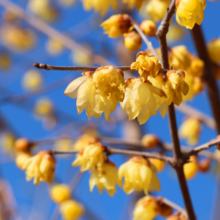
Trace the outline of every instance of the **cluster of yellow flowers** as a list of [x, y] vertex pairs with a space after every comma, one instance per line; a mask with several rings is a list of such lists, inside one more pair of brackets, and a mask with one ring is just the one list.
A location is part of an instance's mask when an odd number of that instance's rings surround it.
[[51, 199], [59, 205], [59, 209], [63, 219], [68, 220], [76, 220], [83, 216], [84, 211], [84, 207], [79, 203], [71, 198], [71, 190], [69, 186], [64, 184], [56, 184], [51, 187], [50, 194]]
[[90, 187], [90, 191], [92, 191], [96, 185], [98, 189], [101, 194], [104, 188], [110, 196], [114, 195], [116, 191], [116, 184], [122, 187], [122, 180], [124, 177], [124, 182], [123, 187], [124, 191], [129, 194], [133, 192], [134, 190], [141, 191], [143, 190], [147, 195], [149, 191], [160, 190], [160, 185], [159, 180], [156, 176], [156, 168], [148, 160], [141, 157], [133, 157], [127, 162], [121, 165], [118, 171], [115, 164], [110, 161], [105, 153], [105, 147], [99, 142], [91, 138], [89, 143], [89, 139], [86, 140], [84, 136], [77, 141], [76, 145], [76, 149], [80, 149], [79, 153], [78, 153], [74, 162], [73, 161], [73, 166], [80, 166], [82, 171], [91, 170], [91, 176], [89, 182]]
[[196, 23], [200, 25], [201, 25], [202, 22], [204, 17], [204, 11], [206, 7], [206, 1], [204, 0], [176, 0], [175, 4], [177, 9], [176, 14], [176, 19], [179, 24], [189, 29], [192, 29]]
[[169, 54], [169, 61], [173, 68], [176, 69], [184, 69], [185, 75], [185, 80], [186, 82], [189, 86], [189, 90], [187, 94], [188, 95], [183, 96], [183, 101], [192, 100], [194, 96], [200, 93], [204, 88], [202, 78], [204, 67], [205, 66], [203, 61], [189, 52], [185, 46], [181, 45], [180, 46], [176, 46], [172, 48]]
[[[124, 39], [124, 44], [126, 48], [132, 51], [135, 51], [140, 49], [142, 45], [142, 39], [140, 35], [133, 27], [133, 22], [130, 16], [126, 14], [117, 14], [119, 15], [114, 15], [112, 16], [101, 24], [105, 32], [104, 33], [108, 34], [110, 38], [115, 38], [120, 36], [123, 35]], [[155, 36], [157, 28], [156, 24], [154, 21], [150, 20], [145, 20], [140, 24], [140, 28], [143, 32], [145, 34], [150, 37], [151, 37]]]
[[94, 117], [99, 118], [103, 111], [106, 119], [106, 120], [110, 120], [109, 114], [116, 110], [117, 102], [120, 102], [122, 109], [128, 114], [130, 121], [137, 117], [140, 124], [145, 123], [149, 117], [157, 114], [157, 109], [164, 118], [170, 104], [173, 102], [178, 105], [183, 101], [183, 97], [188, 93], [189, 88], [184, 79], [186, 74], [181, 70], [169, 70], [165, 77], [159, 73], [161, 69], [161, 65], [157, 57], [148, 54], [144, 52], [139, 52], [135, 62], [131, 64], [131, 68], [136, 70], [140, 73], [140, 78], [127, 79], [124, 83], [124, 75], [122, 71], [112, 66], [108, 66], [99, 68], [94, 73], [88, 72], [83, 73], [83, 76], [78, 78], [70, 83], [66, 89], [64, 94], [72, 98], [77, 98], [77, 109], [79, 114], [85, 109], [89, 118]]

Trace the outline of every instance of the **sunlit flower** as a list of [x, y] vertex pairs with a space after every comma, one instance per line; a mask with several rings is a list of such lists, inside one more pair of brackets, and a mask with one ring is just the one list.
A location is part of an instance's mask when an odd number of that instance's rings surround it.
[[35, 106], [35, 113], [40, 116], [47, 116], [52, 114], [54, 109], [53, 104], [49, 99], [42, 99], [38, 100]]
[[159, 209], [159, 207], [156, 199], [152, 196], [146, 196], [140, 199], [139, 199], [135, 206], [133, 213], [133, 220], [152, 220], [157, 216]]
[[126, 82], [127, 85], [125, 95], [124, 101], [120, 103], [123, 110], [128, 114], [129, 118], [129, 120], [133, 120], [137, 117], [140, 124], [142, 124], [146, 122], [149, 118], [149, 117], [157, 114], [156, 112], [157, 108], [155, 96], [154, 95], [162, 96], [166, 96], [164, 92], [158, 88], [154, 87], [149, 81], [144, 82], [142, 79], [128, 79]]
[[96, 143], [98, 140], [99, 139], [95, 136], [87, 134], [83, 134], [85, 135], [80, 136], [74, 144], [73, 147], [74, 150], [76, 150], [80, 151], [90, 144]]
[[36, 70], [32, 69], [25, 73], [25, 75], [23, 77], [22, 84], [24, 88], [28, 90], [32, 90], [32, 91], [37, 89], [42, 85], [43, 81], [43, 79], [40, 72]]
[[205, 65], [203, 61], [201, 59], [197, 58], [193, 59], [192, 60], [191, 65], [189, 71], [190, 74], [194, 76], [200, 77], [204, 74], [203, 73]]
[[145, 20], [140, 24], [140, 28], [143, 32], [145, 34], [150, 37], [155, 36], [157, 30], [157, 26], [155, 22], [151, 20]]
[[105, 32], [104, 33], [109, 35], [110, 38], [115, 38], [120, 36], [125, 33], [127, 33], [132, 25], [131, 23], [131, 19], [129, 15], [125, 14], [117, 14], [119, 15], [114, 15], [112, 16], [108, 19], [104, 21], [101, 25], [103, 28]]
[[140, 35], [135, 31], [130, 31], [132, 32], [126, 33], [124, 35], [124, 44], [126, 48], [132, 51], [135, 51], [140, 49], [142, 45], [142, 39]]
[[20, 27], [11, 25], [6, 25], [1, 28], [1, 38], [4, 43], [9, 47], [13, 49], [19, 50], [23, 51], [31, 49], [34, 46], [36, 39], [35, 33], [30, 29], [24, 29]]
[[60, 205], [60, 211], [61, 215], [64, 220], [76, 220], [80, 218], [84, 213], [84, 207], [79, 203], [74, 200], [69, 200], [62, 202]]
[[18, 152], [15, 158], [15, 163], [19, 169], [22, 169], [27, 160], [31, 157], [31, 154], [28, 152]]
[[204, 84], [201, 78], [199, 77], [194, 77], [193, 87], [193, 91], [195, 95], [198, 94], [204, 90]]
[[158, 22], [163, 19], [166, 13], [167, 9], [169, 6], [171, 2], [170, 0], [150, 0], [148, 4], [147, 5], [146, 10], [147, 12], [150, 16], [155, 22]]
[[124, 183], [123, 188], [125, 192], [125, 193], [129, 194], [133, 192], [134, 190], [139, 191], [145, 190], [144, 191], [147, 195], [149, 190], [151, 192], [155, 190], [160, 191], [160, 184], [159, 180], [156, 175], [156, 170], [153, 165], [150, 164], [150, 162], [142, 157], [133, 157], [127, 162], [121, 165], [118, 172], [119, 173], [119, 177], [120, 181], [124, 176]]
[[159, 73], [161, 69], [161, 63], [160, 65], [159, 60], [156, 56], [152, 55], [149, 55], [146, 53], [142, 51], [136, 55], [136, 61], [131, 64], [131, 69], [134, 69], [138, 71], [140, 75], [141, 76], [146, 80], [149, 75], [153, 77], [156, 77]]
[[105, 148], [104, 147], [101, 143], [96, 143], [88, 145], [79, 152], [80, 153], [76, 155], [76, 159], [74, 161], [72, 165], [75, 166], [81, 166], [81, 170], [82, 172], [90, 169], [93, 170], [96, 168], [100, 170], [101, 167], [102, 169], [103, 164], [107, 158], [107, 157], [104, 152]]
[[195, 176], [199, 170], [199, 167], [197, 157], [193, 155], [194, 156], [190, 156], [189, 161], [188, 163], [184, 164], [183, 169], [184, 169], [184, 173], [187, 180], [188, 178], [188, 180], [194, 178], [192, 177], [196, 177]]
[[208, 47], [208, 51], [210, 58], [213, 62], [217, 64], [220, 63], [220, 38], [216, 39], [215, 39], [209, 42]]
[[102, 168], [101, 170], [96, 169], [92, 170], [92, 173], [89, 182], [90, 187], [90, 191], [93, 191], [93, 189], [96, 185], [98, 189], [101, 195], [103, 189], [106, 189], [107, 193], [111, 196], [113, 196], [115, 194], [116, 190], [116, 185], [117, 183], [120, 187], [121, 185], [121, 181], [119, 181], [117, 168], [115, 164], [109, 161], [107, 161], [103, 163]]
[[47, 49], [48, 53], [52, 55], [56, 55], [60, 54], [63, 50], [64, 49], [63, 44], [59, 41], [55, 39], [49, 39], [47, 43]]
[[178, 23], [182, 26], [184, 26], [189, 29], [192, 29], [196, 23], [200, 25], [201, 25], [202, 22], [204, 17], [204, 13], [203, 10], [205, 9], [206, 5], [206, 1], [204, 0], [176, 0], [175, 4], [177, 9], [176, 14], [176, 19]]
[[191, 145], [194, 145], [198, 143], [198, 141], [201, 129], [201, 122], [196, 118], [190, 117], [183, 121], [182, 125], [181, 126], [179, 131], [180, 133], [180, 137], [181, 137], [187, 140], [187, 143]]
[[135, 8], [133, 7], [138, 7], [136, 8], [140, 9], [144, 1], [147, 1], [145, 0], [123, 0], [123, 3], [127, 4], [130, 9]]
[[45, 151], [41, 151], [36, 155], [29, 158], [24, 164], [22, 168], [24, 170], [26, 170], [26, 180], [28, 181], [32, 179], [34, 179], [34, 184], [37, 185], [38, 185], [40, 181], [43, 182], [51, 183], [51, 182], [54, 178], [55, 165], [56, 161], [53, 155], [52, 155]]
[[71, 189], [68, 185], [62, 184], [57, 184], [52, 186], [50, 192], [50, 196], [53, 201], [57, 203], [63, 203], [65, 201], [70, 199], [71, 195]]
[[182, 95], [186, 95], [187, 94], [189, 90], [189, 86], [188, 85], [185, 81], [184, 79], [185, 77], [185, 72], [181, 70], [175, 71], [176, 70], [171, 70], [167, 72], [166, 77], [166, 84], [165, 86], [173, 91], [173, 100], [174, 104], [179, 105], [180, 105], [183, 100], [182, 99]]
[[153, 158], [149, 158], [150, 163], [154, 165], [156, 168], [158, 173], [163, 171], [165, 167], [166, 163], [166, 162], [159, 159]]
[[83, 6], [86, 11], [90, 11], [88, 10], [94, 9], [96, 13], [97, 12], [99, 12], [103, 17], [111, 6], [115, 11], [117, 8], [117, 0], [104, 0], [106, 1], [100, 0], [95, 0], [97, 1], [91, 0], [82, 0]]
[[4, 70], [8, 69], [10, 67], [11, 63], [11, 56], [10, 58], [9, 54], [5, 53], [0, 53], [0, 68]]
[[96, 117], [96, 118], [100, 117], [103, 112], [106, 120], [110, 120], [109, 114], [113, 112], [117, 106], [117, 102], [122, 102], [124, 98], [125, 85], [124, 80], [124, 75], [122, 71], [112, 66], [107, 66], [105, 67], [101, 67], [96, 70], [94, 74], [90, 72], [83, 73], [84, 76], [78, 78], [70, 83], [66, 89], [64, 94], [72, 98], [77, 98], [77, 108], [78, 114], [81, 114], [84, 108], [90, 120], [91, 117]]

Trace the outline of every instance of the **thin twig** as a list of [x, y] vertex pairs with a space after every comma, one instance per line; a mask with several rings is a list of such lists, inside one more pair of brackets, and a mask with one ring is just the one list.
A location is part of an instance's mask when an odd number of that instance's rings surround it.
[[215, 120], [207, 115], [196, 109], [191, 107], [184, 103], [183, 103], [179, 106], [175, 106], [175, 109], [191, 117], [194, 117], [198, 119], [212, 129], [216, 129], [216, 125]]
[[159, 59], [160, 63], [162, 62], [154, 47], [153, 46], [152, 42], [149, 41], [146, 36], [142, 31], [139, 26], [139, 25], [134, 22], [133, 21], [133, 26], [140, 35], [143, 40], [144, 41], [148, 48], [152, 53], [154, 55]]

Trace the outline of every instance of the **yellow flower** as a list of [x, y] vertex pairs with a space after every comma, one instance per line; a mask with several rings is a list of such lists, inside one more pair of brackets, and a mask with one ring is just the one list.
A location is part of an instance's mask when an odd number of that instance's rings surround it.
[[36, 155], [29, 158], [24, 164], [22, 168], [24, 170], [26, 170], [26, 180], [28, 181], [34, 178], [34, 184], [37, 185], [39, 184], [39, 181], [44, 182], [51, 183], [51, 182], [54, 178], [55, 165], [56, 161], [53, 155], [52, 155], [45, 151], [41, 151]]
[[216, 39], [215, 39], [209, 42], [208, 47], [208, 51], [210, 58], [213, 62], [217, 64], [220, 63], [220, 38]]
[[191, 56], [190, 56], [188, 51], [186, 47], [182, 45], [178, 46], [176, 46], [171, 49], [171, 53], [169, 55], [170, 62], [171, 64], [174, 68], [188, 70], [190, 68], [191, 64]]
[[188, 93], [189, 89], [189, 88], [188, 84], [184, 81], [185, 75], [184, 71], [180, 70], [176, 71], [175, 70], [171, 70], [167, 72], [166, 77], [167, 78], [165, 86], [169, 89], [173, 91], [173, 100], [174, 104], [179, 105], [180, 105], [183, 100], [182, 99], [182, 95], [186, 95]]
[[155, 36], [157, 30], [157, 26], [155, 22], [151, 20], [145, 20], [140, 24], [140, 28], [144, 33], [145, 34], [150, 37]]
[[1, 147], [3, 150], [5, 152], [11, 155], [14, 155], [15, 151], [15, 147], [14, 145], [16, 140], [14, 135], [11, 132], [5, 131], [1, 133], [0, 139], [0, 143]]
[[169, 30], [166, 37], [167, 37], [167, 40], [169, 44], [176, 42], [180, 40], [184, 37], [186, 33], [185, 34], [185, 29], [177, 24], [172, 24], [169, 26]]
[[124, 101], [120, 103], [123, 110], [128, 114], [129, 118], [129, 120], [133, 120], [137, 117], [140, 124], [144, 124], [149, 118], [149, 117], [157, 114], [156, 112], [157, 108], [156, 103], [155, 94], [161, 96], [166, 96], [164, 92], [158, 88], [154, 87], [149, 81], [144, 82], [142, 79], [128, 79], [126, 83], [127, 84]]
[[10, 56], [6, 53], [1, 53], [0, 56], [0, 68], [4, 70], [8, 69], [9, 68], [11, 64], [11, 60]]
[[48, 53], [52, 55], [56, 55], [60, 54], [63, 50], [64, 48], [61, 42], [55, 39], [49, 39], [47, 43], [47, 49]]
[[139, 191], [145, 190], [144, 191], [147, 195], [149, 190], [151, 192], [155, 190], [160, 191], [160, 184], [159, 180], [156, 175], [156, 170], [153, 165], [151, 165], [149, 161], [141, 157], [133, 157], [127, 162], [120, 166], [118, 173], [119, 173], [119, 178], [121, 181], [124, 176], [124, 183], [123, 188], [125, 192], [125, 193], [129, 194], [133, 192], [134, 190]]
[[142, 45], [142, 39], [140, 35], [135, 31], [130, 31], [132, 32], [126, 33], [124, 35], [124, 44], [126, 48], [132, 51], [135, 51], [140, 49]]
[[201, 25], [202, 22], [204, 17], [204, 13], [203, 10], [205, 9], [206, 5], [206, 1], [204, 0], [176, 0], [175, 4], [177, 9], [176, 14], [176, 19], [178, 23], [182, 26], [184, 26], [189, 29], [192, 29], [196, 23], [200, 25]]
[[168, 8], [171, 2], [170, 0], [150, 0], [148, 4], [147, 5], [146, 10], [147, 12], [150, 16], [155, 22], [158, 22], [163, 19], [166, 13], [167, 9], [167, 6]]
[[191, 145], [194, 145], [198, 143], [198, 141], [201, 129], [201, 123], [198, 119], [190, 117], [191, 118], [187, 118], [182, 124], [179, 131], [180, 133], [180, 137], [181, 137], [187, 140], [187, 143]]
[[131, 19], [129, 15], [125, 14], [117, 14], [119, 15], [114, 15], [112, 16], [101, 24], [105, 32], [104, 33], [109, 35], [110, 38], [115, 38], [120, 36], [125, 33], [127, 33], [132, 25], [131, 23]]
[[146, 196], [140, 199], [139, 199], [135, 206], [133, 213], [133, 220], [152, 220], [157, 216], [159, 211], [159, 207], [156, 199], [152, 196]]
[[192, 179], [194, 177], [195, 177], [196, 174], [199, 170], [199, 166], [198, 162], [197, 157], [193, 155], [194, 156], [190, 156], [189, 161], [188, 163], [184, 164], [183, 169], [184, 169], [184, 173], [187, 180]]
[[101, 143], [96, 143], [88, 145], [81, 150], [76, 156], [76, 158], [74, 162], [71, 164], [74, 166], [81, 166], [81, 172], [85, 171], [89, 169], [94, 170], [95, 168], [99, 169], [102, 168], [103, 164], [107, 158], [107, 157], [104, 152], [105, 148], [104, 147]]
[[75, 201], [71, 199], [71, 200], [64, 201], [64, 202], [60, 204], [60, 211], [61, 215], [64, 220], [76, 220], [80, 218], [84, 213], [84, 207], [82, 205]]
[[66, 138], [62, 138], [58, 140], [54, 143], [54, 148], [57, 150], [61, 150], [65, 151], [66, 149], [66, 151], [71, 149], [72, 147], [73, 140], [71, 139]]
[[162, 74], [159, 74], [158, 76], [154, 78], [149, 76], [148, 78], [149, 80], [153, 85], [154, 86], [162, 90], [166, 95], [166, 97], [162, 96], [155, 95], [156, 101], [156, 108], [159, 112], [162, 117], [164, 118], [168, 110], [169, 105], [173, 102], [173, 96], [174, 98], [173, 91], [166, 87], [166, 83], [164, 78]]
[[153, 77], [156, 77], [159, 73], [161, 69], [161, 63], [160, 65], [159, 60], [156, 56], [152, 55], [149, 55], [146, 53], [142, 51], [136, 55], [136, 62], [133, 62], [131, 65], [131, 69], [134, 69], [138, 71], [140, 75], [141, 76], [146, 80], [149, 75]]
[[121, 181], [119, 181], [117, 168], [115, 164], [109, 161], [105, 161], [107, 162], [103, 163], [102, 168], [101, 170], [96, 169], [92, 170], [92, 173], [89, 182], [90, 187], [90, 191], [93, 191], [93, 189], [95, 186], [96, 185], [101, 195], [103, 189], [106, 189], [107, 193], [111, 196], [113, 196], [115, 194], [116, 190], [116, 185], [117, 183], [120, 187], [121, 185]]
[[204, 69], [205, 65], [203, 61], [202, 60], [198, 58], [194, 58], [193, 60], [192, 58], [191, 67], [190, 65], [189, 73], [194, 76], [201, 77], [203, 74]]
[[31, 154], [27, 152], [20, 152], [16, 155], [15, 162], [15, 163], [19, 169], [23, 169], [22, 168], [26, 162], [31, 156]]
[[158, 138], [156, 138], [158, 137], [152, 134], [147, 134], [142, 137], [142, 142], [143, 146], [149, 149], [152, 149], [161, 144], [160, 143], [160, 142]]
[[69, 186], [64, 184], [56, 184], [51, 187], [50, 194], [51, 199], [55, 202], [61, 204], [59, 203], [63, 203], [65, 201], [70, 199], [71, 195], [71, 190]]
[[77, 98], [77, 108], [78, 114], [81, 114], [84, 108], [90, 120], [91, 117], [96, 117], [96, 118], [100, 117], [103, 112], [107, 121], [111, 119], [109, 115], [111, 113], [115, 110], [117, 106], [117, 102], [123, 101], [124, 97], [125, 84], [124, 81], [124, 75], [122, 71], [112, 66], [102, 67], [97, 69], [94, 74], [90, 72], [82, 73], [85, 75], [82, 77], [80, 77], [70, 83], [66, 89], [64, 94], [72, 98]]
[[40, 116], [47, 116], [52, 114], [54, 109], [53, 104], [49, 99], [42, 99], [38, 100], [35, 106], [35, 113]]
[[74, 143], [73, 148], [75, 150], [81, 151], [83, 149], [90, 144], [96, 143], [98, 141], [97, 137], [93, 136], [94, 135], [85, 134], [83, 135], [77, 139], [78, 140]]
[[28, 29], [22, 29], [21, 27], [17, 26], [10, 25], [6, 25], [1, 28], [1, 38], [6, 45], [14, 50], [14, 49], [23, 51], [31, 49], [34, 46], [36, 39], [35, 33], [32, 30]]
[[200, 77], [196, 77], [194, 78], [193, 87], [193, 91], [195, 95], [198, 94], [203, 91], [204, 87], [204, 84], [201, 78]]
[[138, 7], [136, 8], [140, 9], [144, 1], [147, 1], [145, 0], [123, 0], [123, 3], [129, 5], [127, 6], [131, 9], [135, 7]]
[[153, 164], [156, 168], [158, 173], [163, 171], [165, 167], [166, 164], [165, 161], [160, 160], [155, 158], [149, 158], [150, 163]]
[[110, 7], [112, 7], [114, 11], [115, 10], [117, 9], [117, 0], [104, 0], [106, 1], [100, 0], [95, 0], [97, 1], [91, 0], [82, 0], [83, 6], [86, 11], [88, 11], [92, 9], [96, 10], [94, 11], [97, 12], [98, 12], [102, 15], [100, 16], [104, 16]]
[[36, 70], [35, 70], [32, 69], [25, 73], [25, 75], [23, 77], [22, 84], [25, 89], [30, 90], [36, 90], [42, 85], [43, 81], [43, 79], [40, 72]]

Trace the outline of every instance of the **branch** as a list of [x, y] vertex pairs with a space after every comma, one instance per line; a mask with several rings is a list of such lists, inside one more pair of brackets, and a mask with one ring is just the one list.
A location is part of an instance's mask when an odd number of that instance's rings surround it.
[[191, 117], [195, 117], [196, 118], [205, 124], [212, 129], [216, 129], [216, 124], [214, 119], [203, 113], [198, 110], [191, 107], [183, 103], [179, 106], [175, 106], [175, 109]]
[[[173, 102], [169, 107], [168, 113], [169, 119], [170, 129], [173, 146], [174, 156], [174, 162], [176, 166], [174, 167], [176, 170], [181, 190], [184, 201], [186, 208], [188, 217], [190, 220], [194, 220], [196, 219], [189, 192], [183, 170], [182, 156], [179, 139], [178, 134], [174, 105]], [[157, 32], [156, 35], [158, 38], [160, 44], [162, 60], [162, 64], [163, 68], [168, 69], [169, 69], [168, 50], [166, 38], [166, 35], [168, 32], [170, 21], [172, 17], [175, 12], [175, 0], [172, 0], [171, 4], [170, 5], [168, 9], [167, 7], [167, 12], [159, 27]]]

